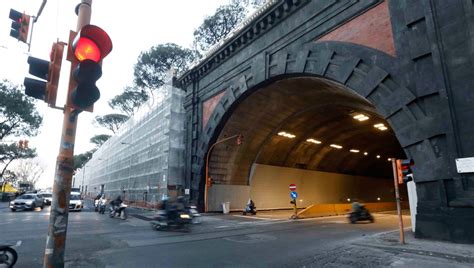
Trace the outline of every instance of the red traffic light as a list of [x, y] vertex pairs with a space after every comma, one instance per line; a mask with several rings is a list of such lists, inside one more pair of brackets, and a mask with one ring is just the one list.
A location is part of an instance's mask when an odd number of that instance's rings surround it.
[[91, 60], [98, 63], [110, 53], [112, 49], [112, 42], [110, 38], [106, 32], [98, 26], [90, 25], [85, 25], [77, 35], [73, 42], [72, 46], [72, 50], [77, 60], [81, 61], [87, 60]]

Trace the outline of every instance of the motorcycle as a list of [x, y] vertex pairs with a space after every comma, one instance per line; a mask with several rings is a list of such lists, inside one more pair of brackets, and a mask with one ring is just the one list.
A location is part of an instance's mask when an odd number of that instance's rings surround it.
[[191, 206], [187, 208], [189, 213], [191, 217], [191, 223], [194, 224], [198, 224], [202, 222], [201, 218], [201, 214], [198, 211], [196, 207], [197, 206]]
[[0, 243], [0, 265], [2, 268], [4, 264], [7, 267], [13, 267], [17, 261], [18, 257], [17, 253], [13, 247], [18, 247], [20, 246], [22, 242], [20, 241], [15, 242], [17, 243]]
[[348, 219], [351, 224], [353, 224], [357, 222], [358, 221], [365, 221], [367, 220], [371, 222], [372, 223], [374, 222], [374, 218], [366, 207], [362, 205], [361, 206], [358, 211], [353, 211], [348, 214]]
[[102, 199], [102, 198], [98, 200], [98, 206], [97, 210], [99, 214], [104, 214], [106, 209], [106, 205], [107, 199]]
[[117, 207], [118, 206], [109, 206], [109, 217], [112, 218], [119, 217], [123, 220], [127, 219], [127, 213], [126, 208], [128, 207], [126, 204], [122, 203]]
[[177, 229], [181, 229], [189, 232], [189, 226], [192, 222], [192, 217], [186, 210], [180, 211], [175, 211], [176, 214], [171, 217], [165, 210], [159, 210], [154, 218], [150, 223], [155, 230]]
[[257, 211], [255, 206], [251, 204], [247, 204], [243, 212], [243, 215], [247, 215], [247, 213], [248, 213], [252, 215], [256, 215]]

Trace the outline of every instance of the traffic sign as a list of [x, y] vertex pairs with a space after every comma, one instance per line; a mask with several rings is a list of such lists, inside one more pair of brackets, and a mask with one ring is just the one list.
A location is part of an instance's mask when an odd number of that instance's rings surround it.
[[290, 184], [289, 187], [290, 190], [294, 192], [295, 190], [296, 192], [296, 184]]
[[298, 195], [297, 192], [292, 191], [290, 194], [290, 196], [292, 199], [296, 199]]

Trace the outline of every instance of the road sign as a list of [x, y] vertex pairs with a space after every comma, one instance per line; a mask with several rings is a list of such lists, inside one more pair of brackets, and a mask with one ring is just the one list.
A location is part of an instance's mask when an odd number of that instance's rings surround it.
[[292, 199], [296, 199], [298, 195], [297, 192], [292, 191], [290, 194], [290, 196]]
[[296, 192], [296, 184], [290, 184], [289, 187], [290, 190], [294, 192], [295, 190]]

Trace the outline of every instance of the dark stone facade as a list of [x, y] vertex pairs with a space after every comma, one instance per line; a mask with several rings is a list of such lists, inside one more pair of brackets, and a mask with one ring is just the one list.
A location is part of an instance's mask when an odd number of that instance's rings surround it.
[[[322, 41], [313, 42], [332, 30], [384, 2], [377, 0], [304, 1], [288, 0], [278, 2], [266, 10], [211, 55], [179, 79], [180, 86], [188, 92], [185, 102], [187, 135], [186, 152], [186, 185], [192, 189], [193, 198], [202, 200], [204, 159], [210, 144], [215, 141], [225, 122], [243, 97], [274, 81], [288, 77], [312, 76], [331, 80], [350, 89], [369, 100], [390, 124], [407, 156], [416, 160], [414, 170], [418, 196], [417, 225], [416, 236], [461, 242], [474, 243], [474, 233], [471, 226], [474, 221], [474, 177], [473, 173], [459, 174], [456, 169], [455, 158], [474, 156], [474, 124], [470, 123], [474, 115], [474, 95], [472, 88], [474, 84], [474, 8], [472, 0], [422, 0], [418, 1], [394, 0], [388, 2], [396, 56], [389, 55], [379, 50], [347, 42]], [[221, 92], [225, 92], [204, 127], [202, 112], [204, 102]]]

